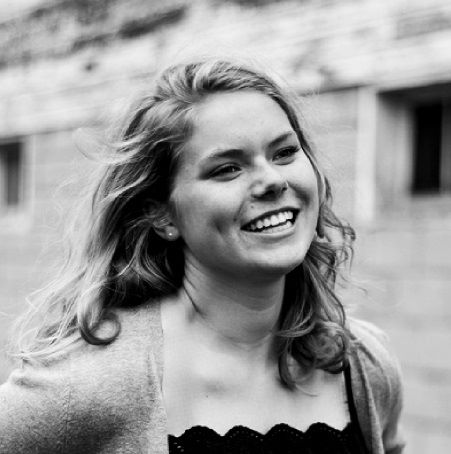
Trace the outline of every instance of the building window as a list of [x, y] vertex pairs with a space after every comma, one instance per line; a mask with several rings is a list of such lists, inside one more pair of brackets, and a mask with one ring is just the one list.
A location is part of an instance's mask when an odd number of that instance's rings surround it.
[[16, 211], [20, 208], [23, 202], [23, 154], [20, 142], [14, 142], [0, 143], [0, 214]]
[[450, 112], [451, 104], [443, 100], [438, 101], [416, 104], [413, 108], [414, 144], [413, 142], [413, 170], [411, 190], [415, 194], [437, 194], [451, 191], [451, 117]]

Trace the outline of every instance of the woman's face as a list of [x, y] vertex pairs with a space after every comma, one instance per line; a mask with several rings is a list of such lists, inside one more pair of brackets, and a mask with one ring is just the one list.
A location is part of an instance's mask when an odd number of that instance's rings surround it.
[[278, 104], [269, 97], [256, 91], [239, 91], [211, 95], [195, 107], [193, 135], [182, 151], [170, 201], [173, 214], [173, 221], [186, 245], [185, 252], [191, 261], [209, 271], [239, 277], [265, 279], [269, 276], [282, 276], [302, 262], [314, 236], [318, 214], [318, 194], [317, 179], [311, 164], [302, 149], [285, 113]]

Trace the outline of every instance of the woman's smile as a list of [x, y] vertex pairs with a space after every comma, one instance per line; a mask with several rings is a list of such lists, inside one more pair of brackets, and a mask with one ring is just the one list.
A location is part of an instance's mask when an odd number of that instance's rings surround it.
[[242, 228], [243, 230], [258, 233], [272, 233], [286, 230], [293, 226], [295, 222], [298, 210], [289, 208], [281, 208], [281, 209], [266, 213], [245, 224]]
[[200, 265], [226, 273], [235, 273], [248, 276], [254, 272], [261, 276], [267, 273], [284, 275], [302, 262], [309, 248], [315, 231], [318, 214], [318, 185], [315, 173], [308, 158], [302, 149], [298, 138], [282, 108], [268, 96], [251, 90], [245, 91], [213, 94], [197, 106], [193, 113], [193, 134], [182, 151], [171, 198], [175, 224], [186, 245], [186, 252]]

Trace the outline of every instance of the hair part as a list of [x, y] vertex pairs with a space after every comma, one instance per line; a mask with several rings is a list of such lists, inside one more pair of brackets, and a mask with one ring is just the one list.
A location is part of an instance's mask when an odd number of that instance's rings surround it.
[[[97, 182], [88, 206], [78, 217], [79, 225], [74, 227], [70, 236], [72, 240], [65, 263], [55, 280], [35, 295], [32, 308], [19, 323], [20, 331], [18, 350], [15, 356], [28, 360], [45, 359], [80, 337], [90, 344], [107, 344], [114, 341], [121, 328], [115, 314], [115, 308], [140, 304], [172, 294], [181, 287], [184, 274], [183, 240], [168, 242], [156, 234], [155, 227], [166, 222], [168, 203], [183, 146], [192, 135], [195, 106], [212, 94], [245, 90], [252, 90], [270, 96], [284, 111], [317, 175], [320, 204], [316, 235], [303, 262], [287, 275], [284, 300], [277, 334], [280, 378], [287, 387], [294, 387], [296, 382], [289, 365], [291, 356], [307, 372], [317, 368], [334, 373], [342, 370], [346, 364], [351, 337], [346, 328], [344, 309], [335, 291], [335, 284], [341, 266], [351, 258], [354, 232], [350, 226], [342, 223], [333, 212], [330, 185], [319, 166], [308, 140], [300, 124], [300, 114], [293, 94], [285, 91], [272, 79], [263, 73], [248, 66], [218, 59], [175, 65], [165, 70], [155, 82], [153, 87], [129, 113], [118, 135], [107, 148], [101, 177]], [[108, 321], [114, 328], [106, 335], [98, 329]], [[41, 316], [38, 326], [30, 330], [31, 320], [37, 315]]]

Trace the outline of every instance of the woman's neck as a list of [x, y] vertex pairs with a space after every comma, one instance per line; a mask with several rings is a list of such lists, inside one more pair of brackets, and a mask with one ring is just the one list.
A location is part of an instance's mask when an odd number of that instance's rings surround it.
[[264, 349], [269, 350], [273, 344], [273, 334], [277, 324], [282, 304], [285, 280], [284, 276], [263, 282], [260, 280], [255, 282], [245, 279], [218, 274], [204, 269], [199, 265], [188, 260], [186, 264], [184, 284], [180, 297], [184, 304], [189, 323], [199, 324], [219, 341], [244, 350]]

